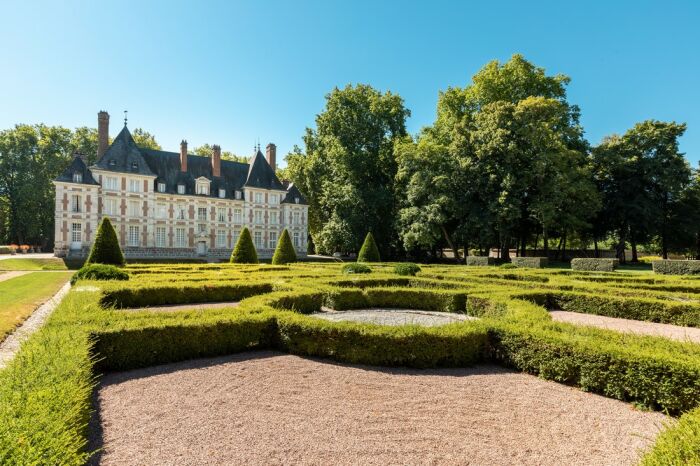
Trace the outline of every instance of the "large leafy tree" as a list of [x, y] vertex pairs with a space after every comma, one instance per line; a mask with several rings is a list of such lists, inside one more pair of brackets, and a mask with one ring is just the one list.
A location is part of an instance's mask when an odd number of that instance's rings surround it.
[[[229, 151], [221, 151], [221, 159], [244, 163], [248, 163], [249, 159], [243, 156], [239, 156]], [[196, 155], [210, 157], [213, 151], [213, 147], [207, 143], [205, 144], [194, 148], [192, 152]]]
[[318, 249], [327, 253], [358, 250], [368, 229], [374, 233], [384, 255], [390, 254], [396, 240], [393, 219], [395, 212], [394, 183], [397, 167], [393, 151], [394, 142], [406, 135], [405, 121], [410, 112], [405, 107], [401, 97], [390, 92], [383, 93], [367, 85], [348, 86], [343, 89], [336, 88], [326, 96], [326, 109], [316, 117], [316, 129], [307, 129], [304, 137], [305, 151], [298, 150], [287, 157], [288, 173], [310, 201], [310, 230]]

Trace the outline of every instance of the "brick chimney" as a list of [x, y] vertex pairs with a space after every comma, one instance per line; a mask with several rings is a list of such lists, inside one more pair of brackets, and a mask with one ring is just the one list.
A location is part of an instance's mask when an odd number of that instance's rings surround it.
[[221, 149], [219, 145], [214, 145], [212, 148], [212, 157], [211, 161], [212, 165], [212, 173], [214, 177], [220, 177], [221, 175], [220, 164], [221, 166]]
[[102, 157], [108, 148], [109, 144], [109, 114], [105, 111], [99, 111], [98, 114], [98, 142], [97, 157], [98, 159]]
[[271, 167], [273, 171], [276, 171], [276, 148], [275, 144], [271, 143], [269, 143], [266, 148], [266, 158], [268, 163]]
[[180, 159], [181, 171], [183, 172], [187, 172], [187, 141], [183, 139], [181, 142], [180, 149]]

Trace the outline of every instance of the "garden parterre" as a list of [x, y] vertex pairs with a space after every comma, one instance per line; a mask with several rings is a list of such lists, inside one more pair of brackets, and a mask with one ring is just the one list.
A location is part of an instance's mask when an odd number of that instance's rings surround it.
[[[660, 436], [656, 446], [643, 460], [647, 465], [700, 461], [700, 345], [553, 322], [546, 309], [551, 308], [689, 326], [700, 326], [700, 282], [681, 277], [615, 272], [576, 272], [541, 269], [500, 270], [494, 267], [426, 266], [415, 276], [396, 275], [392, 263], [371, 264], [371, 274], [342, 275], [340, 264], [295, 263], [286, 266], [209, 264], [128, 265], [129, 281], [79, 281], [46, 324], [24, 346], [0, 377], [0, 464], [82, 464], [87, 460], [86, 433], [92, 391], [99, 373], [257, 349], [275, 349], [294, 354], [329, 358], [337, 361], [375, 365], [419, 367], [458, 367], [484, 362], [492, 362], [681, 417], [680, 423]], [[349, 322], [331, 322], [310, 316], [324, 306], [339, 310], [379, 307], [392, 307], [467, 313], [481, 319], [434, 327], [407, 326], [391, 327]], [[133, 308], [232, 301], [237, 307], [158, 313]]]

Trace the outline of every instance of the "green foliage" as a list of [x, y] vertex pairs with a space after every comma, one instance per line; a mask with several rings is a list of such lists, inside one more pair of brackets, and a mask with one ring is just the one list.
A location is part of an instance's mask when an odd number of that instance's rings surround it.
[[645, 454], [640, 463], [641, 466], [682, 465], [691, 465], [700, 464], [700, 408], [696, 408], [680, 417], [679, 421], [674, 426], [663, 431], [656, 439], [653, 448]]
[[87, 280], [129, 280], [129, 274], [114, 265], [100, 264], [88, 264], [83, 267], [74, 274], [71, 279], [71, 283], [74, 284], [80, 279]]
[[272, 264], [280, 265], [296, 262], [297, 256], [288, 232], [285, 228], [279, 240], [274, 254], [272, 260]]
[[342, 266], [341, 271], [345, 274], [366, 274], [371, 273], [370, 267], [364, 264], [360, 263], [347, 263]]
[[265, 282], [249, 283], [230, 283], [222, 282], [214, 284], [202, 283], [190, 283], [178, 284], [171, 281], [169, 283], [152, 284], [146, 283], [136, 286], [126, 286], [105, 287], [99, 303], [104, 306], [113, 306], [117, 308], [130, 308], [176, 304], [204, 303], [213, 302], [236, 302], [247, 297], [272, 291], [272, 285]]
[[394, 266], [394, 273], [401, 275], [405, 275], [414, 276], [421, 271], [421, 267], [419, 265], [412, 263], [399, 263]]
[[104, 216], [98, 228], [94, 243], [85, 264], [108, 264], [120, 266], [125, 265], [125, 260], [120, 247], [116, 233], [108, 217]]
[[379, 262], [380, 258], [379, 251], [375, 242], [374, 237], [371, 232], [368, 232], [357, 257], [357, 262]]
[[[229, 151], [221, 151], [221, 159], [243, 163], [249, 163], [249, 157], [239, 156]], [[196, 147], [192, 150], [192, 153], [200, 156], [211, 157], [213, 151], [213, 147], [207, 143], [203, 145]], [[278, 172], [278, 177], [282, 178]]]
[[9, 246], [0, 246], [0, 254], [11, 254], [12, 250]]
[[542, 268], [548, 264], [548, 259], [545, 257], [515, 257], [511, 259], [511, 263], [517, 267], [536, 268]]
[[466, 261], [466, 265], [471, 266], [486, 266], [495, 264], [495, 258], [491, 257], [483, 256], [467, 256]]
[[251, 237], [251, 235], [247, 227], [244, 227], [232, 252], [230, 259], [230, 263], [247, 264], [257, 264], [258, 262], [257, 253]]
[[515, 269], [519, 267], [516, 264], [512, 263], [502, 263], [504, 264], [500, 264], [499, 267], [501, 269]]
[[653, 272], [659, 274], [678, 275], [700, 275], [700, 260], [663, 260], [659, 261], [652, 261]]
[[619, 259], [599, 258], [574, 258], [571, 262], [571, 269], [581, 271], [596, 271], [611, 272], [617, 269], [619, 263]]

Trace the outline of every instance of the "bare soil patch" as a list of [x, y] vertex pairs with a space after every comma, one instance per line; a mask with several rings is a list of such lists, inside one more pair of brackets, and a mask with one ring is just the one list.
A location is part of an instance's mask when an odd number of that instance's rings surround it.
[[104, 447], [93, 459], [93, 464], [116, 465], [149, 464], [169, 465], [226, 464], [460, 464], [614, 465], [635, 463], [641, 450], [649, 447], [667, 417], [659, 413], [638, 411], [628, 404], [494, 366], [481, 366], [467, 369], [415, 370], [350, 366], [270, 352], [258, 352], [160, 366], [104, 376], [97, 393], [97, 413], [91, 424], [91, 448]]

